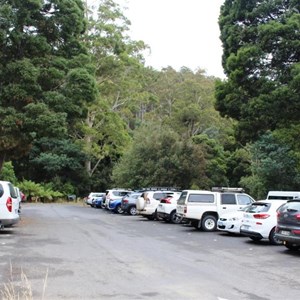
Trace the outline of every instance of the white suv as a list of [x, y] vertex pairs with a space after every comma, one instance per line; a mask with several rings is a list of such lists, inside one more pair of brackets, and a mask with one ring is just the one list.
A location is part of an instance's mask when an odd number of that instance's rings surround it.
[[137, 198], [136, 207], [139, 215], [141, 215], [148, 218], [149, 220], [153, 220], [158, 219], [157, 210], [157, 208], [159, 204], [161, 199], [167, 197], [168, 195], [172, 195], [173, 196], [176, 192], [168, 190], [159, 190], [151, 191], [152, 190], [143, 192], [141, 196]]
[[19, 214], [19, 201], [17, 193], [15, 188], [10, 182], [6, 181], [0, 181], [0, 226], [1, 228], [12, 225], [18, 223], [19, 219], [20, 219]]
[[181, 195], [177, 203], [177, 215], [181, 217], [184, 220], [188, 221], [197, 229], [201, 229], [204, 231], [215, 231], [217, 228], [217, 221], [222, 214], [236, 211], [256, 201], [253, 198], [247, 194], [245, 194], [241, 188], [213, 188], [212, 191], [202, 190], [184, 190]]

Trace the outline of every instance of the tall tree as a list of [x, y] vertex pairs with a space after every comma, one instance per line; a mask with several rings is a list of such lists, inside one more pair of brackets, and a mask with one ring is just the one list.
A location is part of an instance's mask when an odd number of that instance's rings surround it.
[[228, 79], [223, 81], [219, 81], [216, 88], [216, 107], [223, 116], [228, 116], [238, 120], [237, 135], [240, 141], [245, 142], [255, 139], [268, 130], [284, 127], [291, 123], [297, 123], [300, 116], [300, 95], [299, 91], [300, 65], [300, 4], [298, 0], [291, 0], [287, 1], [277, 0], [226, 0], [222, 7], [219, 22], [221, 33], [221, 38], [224, 50], [223, 55], [223, 67]]
[[86, 28], [83, 5], [81, 0], [51, 0], [47, 1], [37, 0], [0, 0], [0, 116], [1, 120], [0, 135], [0, 170], [5, 160], [21, 157], [28, 153], [34, 141], [45, 136], [66, 137], [67, 129], [67, 121], [70, 115], [82, 110], [82, 105], [70, 90], [65, 88], [71, 82], [72, 74], [68, 71], [78, 67], [77, 57], [86, 56], [86, 51], [79, 38]]

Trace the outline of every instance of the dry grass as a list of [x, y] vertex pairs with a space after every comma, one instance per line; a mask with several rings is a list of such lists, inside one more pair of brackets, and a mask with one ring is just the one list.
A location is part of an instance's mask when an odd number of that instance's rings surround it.
[[[26, 275], [21, 268], [20, 281], [17, 285], [13, 277], [13, 271], [11, 262], [10, 264], [10, 279], [8, 283], [5, 283], [2, 290], [0, 290], [1, 300], [31, 300], [33, 299], [33, 295], [32, 291], [31, 284]], [[47, 284], [48, 272], [48, 268], [46, 274], [44, 281], [42, 293], [42, 300], [44, 299]]]

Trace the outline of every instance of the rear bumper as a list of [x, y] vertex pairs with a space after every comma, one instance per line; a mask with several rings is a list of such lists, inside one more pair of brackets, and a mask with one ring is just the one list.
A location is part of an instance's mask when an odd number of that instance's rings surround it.
[[261, 233], [253, 231], [249, 231], [242, 229], [240, 230], [240, 234], [241, 234], [245, 236], [256, 238], [260, 238], [260, 239], [264, 238]]
[[293, 236], [289, 236], [278, 233], [275, 234], [275, 235], [280, 241], [287, 242], [294, 244], [300, 245], [300, 238]]
[[18, 223], [20, 219], [20, 217], [15, 217], [17, 218], [7, 219], [1, 219], [0, 221], [0, 225], [5, 227], [6, 226], [10, 226]]

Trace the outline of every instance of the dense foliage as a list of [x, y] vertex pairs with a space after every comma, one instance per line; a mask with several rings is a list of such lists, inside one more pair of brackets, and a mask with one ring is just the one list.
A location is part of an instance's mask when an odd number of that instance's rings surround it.
[[119, 5], [112, 0], [98, 0], [99, 5], [93, 12], [80, 0], [24, 0], [20, 1], [0, 0], [0, 161], [1, 179], [11, 180], [32, 194], [48, 198], [71, 194], [84, 195], [91, 191], [102, 191], [114, 185], [129, 188], [139, 188], [149, 186], [167, 186], [208, 189], [214, 186], [244, 186], [254, 197], [263, 198], [269, 189], [298, 189], [300, 169], [299, 115], [300, 57], [300, 6], [299, 1], [263, 0], [225, 0], [221, 9], [219, 21], [223, 46], [223, 67], [228, 79], [223, 81], [206, 75], [201, 69], [191, 70], [183, 66], [179, 72], [170, 67], [159, 70], [144, 66], [143, 52], [149, 48], [144, 42], [131, 40], [128, 35], [130, 24]]

